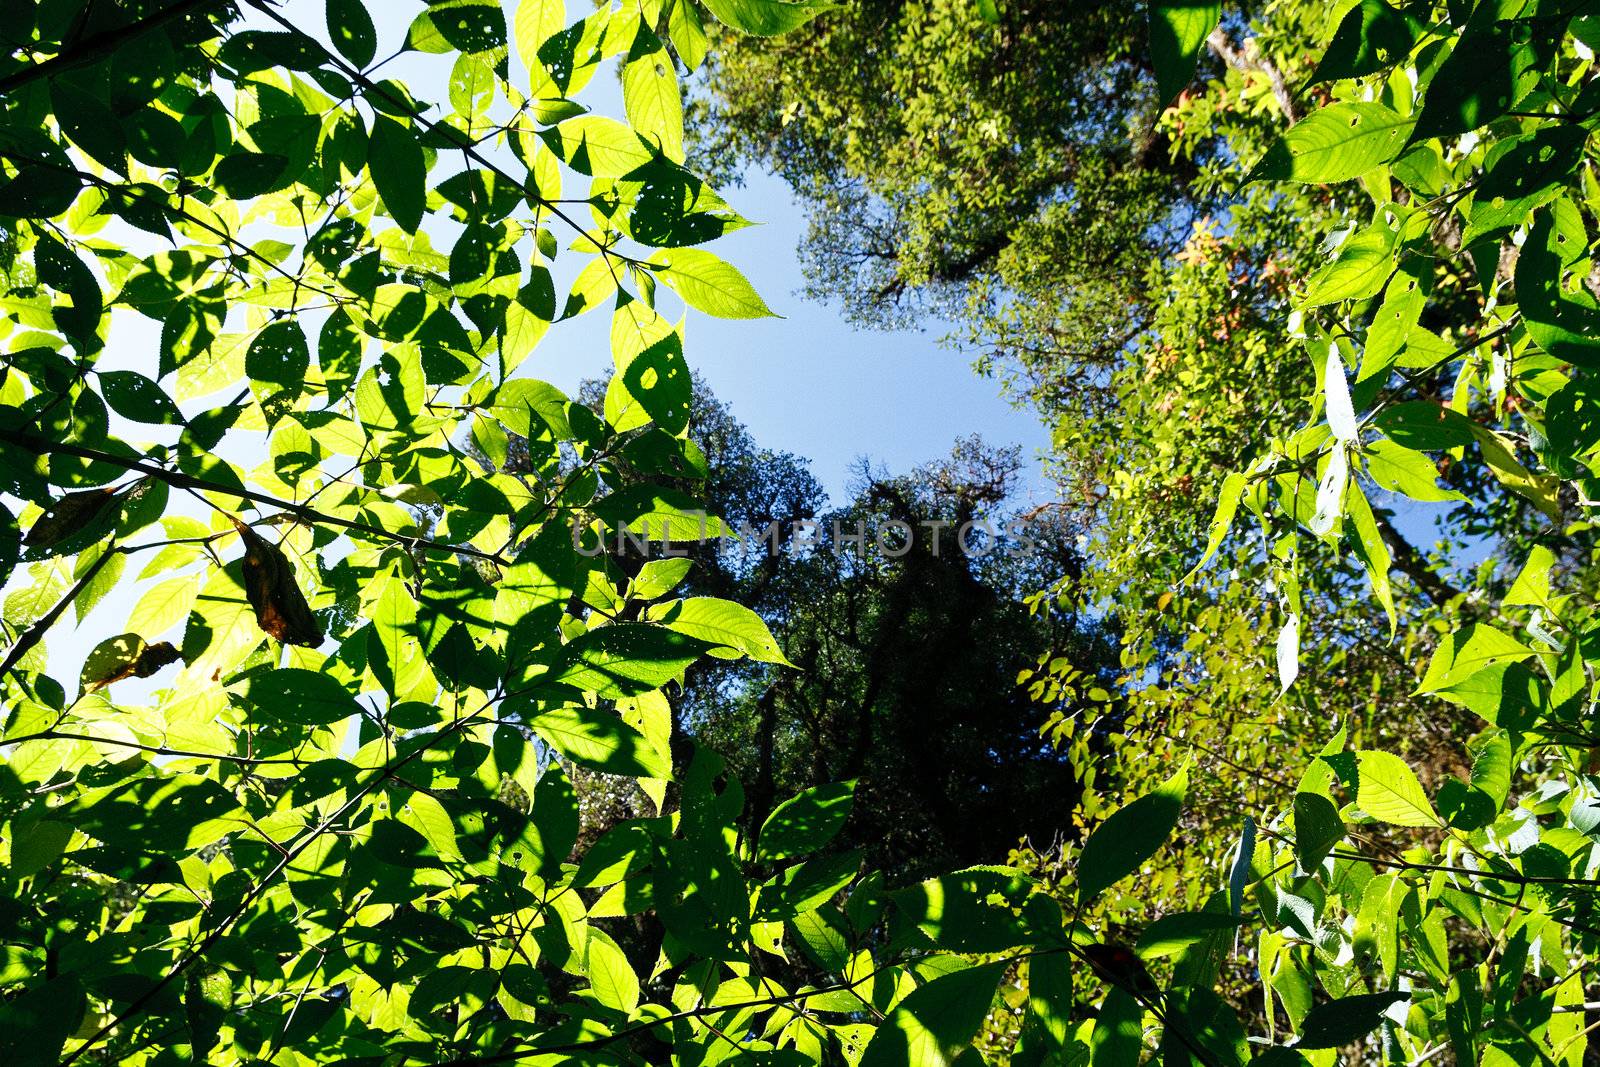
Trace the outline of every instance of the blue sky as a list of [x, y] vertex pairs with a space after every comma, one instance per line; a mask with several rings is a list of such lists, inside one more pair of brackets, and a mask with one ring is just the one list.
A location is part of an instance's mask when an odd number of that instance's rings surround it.
[[[838, 501], [860, 456], [898, 473], [946, 454], [957, 437], [976, 432], [995, 445], [1019, 445], [1030, 460], [1049, 446], [1049, 434], [1030, 412], [1016, 409], [1001, 396], [999, 383], [976, 376], [967, 357], [938, 343], [947, 326], [936, 322], [926, 331], [863, 331], [852, 328], [836, 308], [805, 300], [797, 294], [803, 284], [797, 249], [805, 231], [805, 215], [784, 183], [768, 174], [750, 173], [742, 187], [720, 190], [741, 215], [760, 224], [716, 240], [709, 248], [742, 270], [781, 318], [727, 321], [691, 312], [686, 329], [686, 358], [764, 447], [810, 458], [813, 472]], [[568, 391], [609, 366], [604, 318], [595, 313], [554, 327], [518, 374], [545, 379]], [[410, 53], [385, 66], [382, 74], [408, 81], [421, 99], [443, 99], [446, 72], [435, 58]], [[421, 3], [374, 4], [381, 57], [396, 50]], [[613, 70], [607, 69], [577, 97], [595, 112], [621, 117], [622, 105]], [[322, 4], [315, 0], [289, 0], [288, 9], [306, 32], [324, 36]], [[568, 3], [569, 21], [589, 8], [585, 2]], [[580, 195], [581, 180], [569, 174], [569, 196]], [[1036, 496], [1047, 493], [1042, 477], [1029, 483]], [[517, 0], [504, 0], [509, 20]]]
[[[1017, 444], [1030, 457], [1049, 446], [1049, 434], [1032, 413], [1015, 408], [1000, 395], [1000, 383], [974, 374], [967, 356], [938, 343], [945, 324], [935, 323], [926, 331], [869, 331], [852, 328], [835, 307], [803, 299], [798, 293], [803, 283], [797, 250], [805, 229], [804, 213], [781, 180], [760, 173], [748, 175], [744, 187], [724, 191], [734, 208], [763, 224], [734, 232], [710, 247], [744, 271], [781, 319], [719, 320], [692, 312], [686, 330], [686, 358], [765, 447], [795, 453], [813, 460], [813, 472], [837, 499], [858, 457], [865, 456], [897, 473], [945, 454], [957, 437], [978, 431], [992, 444]], [[568, 388], [606, 366], [602, 318], [556, 325], [522, 371]]]

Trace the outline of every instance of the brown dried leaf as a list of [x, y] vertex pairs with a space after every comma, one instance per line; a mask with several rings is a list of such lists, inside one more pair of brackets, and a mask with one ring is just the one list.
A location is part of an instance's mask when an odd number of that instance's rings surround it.
[[139, 635], [130, 633], [111, 638], [98, 644], [87, 658], [80, 677], [80, 682], [85, 693], [92, 692], [128, 677], [146, 678], [181, 658], [178, 649], [166, 641], [148, 644]]
[[111, 487], [105, 487], [65, 495], [51, 506], [33, 525], [24, 537], [22, 543], [29, 548], [50, 548], [86, 527], [100, 517], [103, 510], [111, 505], [115, 492]]
[[295, 581], [292, 565], [280, 549], [242, 524], [234, 522], [247, 550], [242, 564], [245, 590], [261, 629], [283, 643], [313, 647], [322, 644], [324, 635], [304, 596]]

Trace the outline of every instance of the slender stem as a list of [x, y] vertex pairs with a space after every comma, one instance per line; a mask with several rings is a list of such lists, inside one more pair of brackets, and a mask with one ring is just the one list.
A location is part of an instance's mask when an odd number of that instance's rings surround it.
[[[108, 54], [169, 22], [202, 9], [213, 0], [175, 0], [177, 1], [124, 27], [108, 29], [84, 39], [73, 47], [50, 58], [0, 79], [0, 97], [7, 96], [39, 79], [50, 77]], [[230, 5], [223, 3], [214, 3], [219, 13], [227, 13]]]
[[271, 758], [255, 758], [225, 753], [212, 753], [170, 748], [86, 734], [73, 733], [50, 729], [20, 736], [0, 738], [0, 746], [8, 746], [42, 740], [69, 740], [84, 741], [143, 751], [163, 756], [212, 760], [248, 766], [274, 764], [304, 766], [307, 761], [291, 757]]
[[243, 487], [232, 487], [163, 468], [144, 461], [64, 442], [54, 442], [28, 434], [0, 429], [0, 440], [39, 454], [60, 453], [112, 464], [158, 479], [174, 487], [218, 493], [274, 507], [305, 522], [340, 527], [443, 553], [468, 555], [503, 565], [510, 564], [503, 556], [464, 545], [441, 542], [427, 537], [400, 534], [373, 525], [339, 517]]
[[69, 592], [44, 615], [23, 632], [0, 663], [0, 679], [14, 669], [17, 664], [42, 638], [63, 612], [93, 580], [106, 563], [123, 549], [112, 547], [103, 552], [89, 567], [73, 586]]

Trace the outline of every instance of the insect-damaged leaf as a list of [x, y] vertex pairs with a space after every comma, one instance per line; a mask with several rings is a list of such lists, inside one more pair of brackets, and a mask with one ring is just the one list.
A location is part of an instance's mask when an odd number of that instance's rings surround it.
[[246, 552], [243, 562], [243, 574], [246, 594], [262, 630], [284, 643], [314, 647], [323, 642], [323, 632], [295, 580], [292, 566], [281, 550], [258, 535], [248, 527], [235, 521], [235, 526], [245, 544]]
[[180, 653], [170, 642], [164, 641], [148, 644], [139, 635], [130, 633], [110, 638], [97, 645], [87, 657], [80, 676], [80, 683], [85, 692], [91, 692], [123, 679], [132, 677], [141, 678], [149, 677], [162, 668], [180, 659]]
[[33, 525], [23, 537], [22, 544], [30, 548], [48, 549], [57, 546], [73, 535], [90, 527], [96, 527], [109, 515], [115, 492], [108, 487], [66, 494], [53, 504]]

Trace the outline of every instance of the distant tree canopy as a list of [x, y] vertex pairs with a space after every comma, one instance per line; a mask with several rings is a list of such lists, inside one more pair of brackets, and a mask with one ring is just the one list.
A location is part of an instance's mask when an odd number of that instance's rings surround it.
[[[1071, 766], [1040, 734], [1049, 710], [1032, 700], [1017, 675], [1049, 653], [1071, 646], [1076, 662], [1114, 668], [1114, 645], [1082, 618], [1030, 611], [1027, 600], [1045, 574], [1059, 574], [1074, 556], [1058, 525], [1038, 515], [1006, 535], [1019, 513], [1013, 499], [1021, 461], [1017, 454], [967, 439], [946, 459], [894, 478], [862, 470], [853, 500], [817, 515], [821, 547], [786, 551], [772, 567], [765, 548], [727, 574], [727, 595], [763, 613], [799, 671], [749, 669], [721, 681], [718, 671], [694, 671], [681, 706], [697, 736], [730, 758], [748, 784], [754, 819], [791, 792], [831, 781], [858, 779], [856, 808], [841, 840], [864, 848], [873, 866], [902, 877], [1003, 859], [1022, 836], [1046, 848], [1069, 828], [1077, 790]], [[966, 539], [961, 530], [976, 519], [993, 532]]]
[[[1053, 709], [1033, 700], [1017, 675], [1070, 645], [1077, 663], [1101, 662], [1108, 681], [1115, 668], [1115, 643], [1083, 616], [1029, 607], [1036, 590], [1081, 565], [1074, 537], [1051, 507], [1026, 515], [1017, 503], [1024, 462], [1017, 449], [992, 448], [975, 437], [959, 440], [948, 457], [896, 478], [861, 465], [849, 501], [833, 508], [803, 459], [765, 449], [696, 375], [689, 436], [704, 457], [706, 477], [681, 484], [696, 489], [709, 509], [746, 534], [744, 543], [711, 542], [673, 547], [685, 557], [684, 593], [725, 597], [751, 608], [765, 620], [797, 670], [753, 664], [707, 663], [689, 670], [673, 714], [681, 730], [724, 755], [748, 787], [747, 823], [755, 828], [784, 796], [839, 780], [858, 780], [854, 810], [837, 843], [864, 849], [871, 866], [899, 880], [973, 863], [1003, 861], [1022, 837], [1046, 847], [1072, 828], [1076, 773], [1041, 730]], [[637, 575], [649, 555], [626, 545], [615, 564]], [[610, 383], [596, 378], [580, 394], [598, 408]]]

